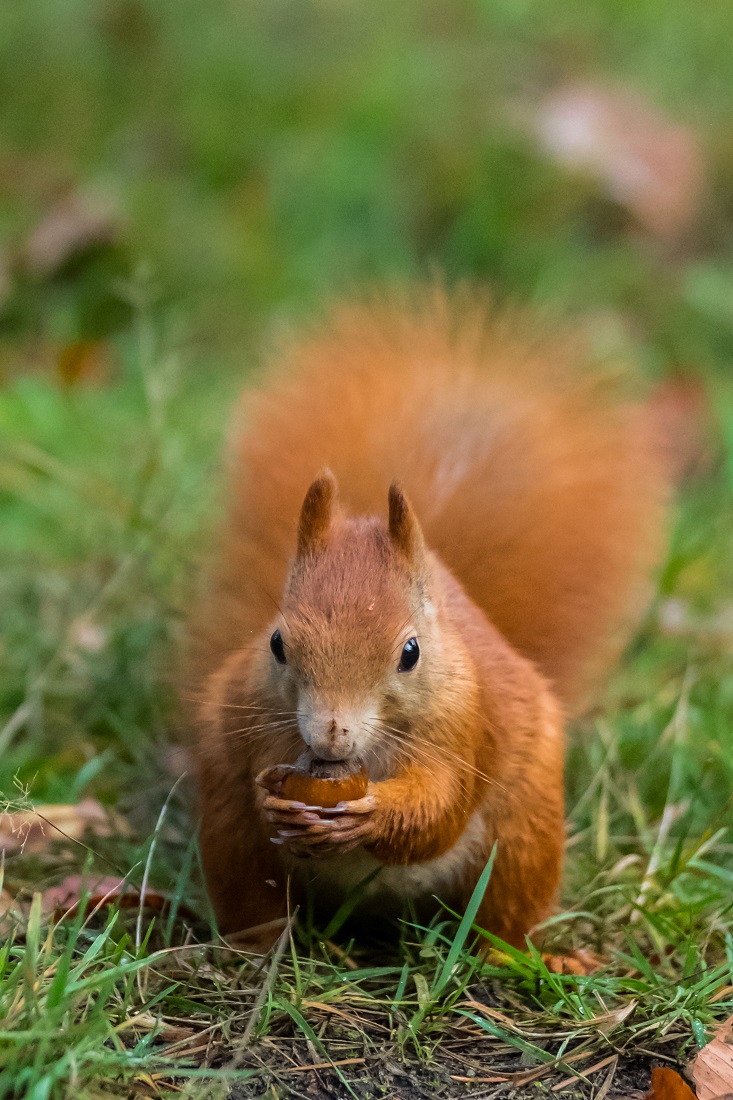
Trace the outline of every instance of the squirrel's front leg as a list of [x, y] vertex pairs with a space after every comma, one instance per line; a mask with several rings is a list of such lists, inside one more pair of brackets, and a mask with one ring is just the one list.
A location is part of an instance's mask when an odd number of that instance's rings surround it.
[[392, 779], [370, 783], [365, 798], [343, 803], [332, 809], [309, 806], [283, 799], [280, 793], [281, 776], [278, 769], [268, 769], [257, 780], [268, 792], [262, 804], [269, 823], [277, 830], [271, 840], [299, 857], [323, 856], [346, 852], [358, 846], [363, 846], [381, 861], [388, 864], [410, 864], [435, 858], [453, 845], [463, 832], [475, 804], [475, 798], [468, 784], [447, 769], [411, 764]]
[[377, 800], [372, 832], [365, 847], [384, 864], [408, 864], [422, 862], [436, 858], [452, 847], [463, 833], [476, 806], [475, 783], [468, 772], [461, 773], [431, 763], [430, 768], [413, 762], [394, 778], [370, 786]]

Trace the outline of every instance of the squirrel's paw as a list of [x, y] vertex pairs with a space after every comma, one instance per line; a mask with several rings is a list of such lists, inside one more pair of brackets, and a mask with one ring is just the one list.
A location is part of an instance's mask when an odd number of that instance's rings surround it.
[[255, 783], [275, 796], [281, 794], [283, 780], [293, 771], [293, 765], [275, 765], [263, 769], [255, 778]]
[[368, 794], [361, 799], [341, 803], [332, 809], [310, 806], [269, 795], [263, 800], [263, 809], [268, 820], [278, 831], [271, 839], [274, 844], [281, 845], [291, 854], [302, 858], [321, 857], [348, 852], [373, 837], [373, 812], [377, 802], [373, 795]]

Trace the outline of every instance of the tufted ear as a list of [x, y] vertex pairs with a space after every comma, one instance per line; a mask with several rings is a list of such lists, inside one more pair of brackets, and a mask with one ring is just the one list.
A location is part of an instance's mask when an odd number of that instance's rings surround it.
[[338, 489], [335, 477], [329, 469], [324, 468], [310, 486], [304, 499], [300, 514], [298, 533], [297, 557], [303, 557], [311, 553], [326, 539], [331, 526]]
[[389, 508], [389, 533], [393, 543], [399, 550], [411, 566], [416, 567], [421, 564], [424, 552], [424, 542], [421, 528], [410, 503], [397, 482], [393, 482], [390, 487], [388, 496]]

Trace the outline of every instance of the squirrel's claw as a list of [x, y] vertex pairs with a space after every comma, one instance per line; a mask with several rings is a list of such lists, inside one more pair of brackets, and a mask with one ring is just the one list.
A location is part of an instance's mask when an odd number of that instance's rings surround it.
[[376, 808], [376, 799], [374, 794], [368, 793], [364, 797], [356, 800], [346, 801], [342, 801], [332, 808], [322, 808], [319, 812], [326, 817], [356, 814], [361, 815], [369, 814]]
[[[365, 798], [344, 804], [338, 816], [326, 816], [328, 810], [320, 809], [317, 815], [311, 811], [289, 812], [274, 808], [267, 817], [275, 826], [281, 826], [276, 837], [271, 838], [273, 843], [284, 846], [290, 854], [298, 857], [325, 856], [347, 852], [369, 840], [373, 833], [373, 821], [371, 817], [376, 801], [371, 795]], [[276, 804], [282, 801], [269, 797], [265, 801], [265, 806]]]
[[255, 777], [255, 783], [269, 792], [274, 795], [279, 795], [282, 783], [285, 777], [293, 771], [293, 765], [275, 765], [264, 769]]
[[305, 803], [287, 800], [269, 794], [263, 799], [262, 806], [266, 819], [270, 824], [290, 828], [296, 825], [301, 826], [309, 826], [317, 824], [323, 820], [319, 815], [319, 807], [308, 807]]

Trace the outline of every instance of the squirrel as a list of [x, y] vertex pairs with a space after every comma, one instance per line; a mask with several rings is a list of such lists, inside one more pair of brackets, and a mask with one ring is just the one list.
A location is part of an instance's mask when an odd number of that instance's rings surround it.
[[[523, 314], [498, 310], [481, 293], [431, 289], [394, 301], [340, 306], [325, 324], [296, 341], [259, 387], [246, 391], [231, 435], [229, 503], [209, 589], [192, 625], [197, 696], [196, 751], [203, 866], [221, 932], [267, 947], [307, 890], [333, 908], [361, 882], [360, 906], [383, 914], [404, 905], [465, 907], [494, 848], [493, 870], [475, 922], [516, 948], [553, 911], [561, 876], [564, 841], [564, 728], [612, 663], [649, 598], [651, 571], [661, 551], [668, 481], [647, 405], [629, 399], [618, 379], [593, 371], [579, 340], [565, 334], [548, 335]], [[306, 747], [315, 760], [355, 764], [368, 772], [367, 793], [328, 809], [285, 798], [283, 776]]]

